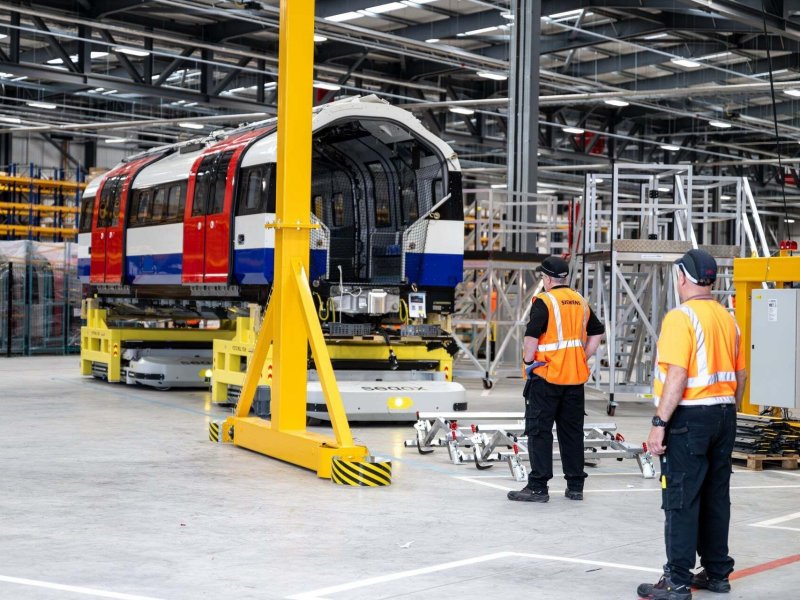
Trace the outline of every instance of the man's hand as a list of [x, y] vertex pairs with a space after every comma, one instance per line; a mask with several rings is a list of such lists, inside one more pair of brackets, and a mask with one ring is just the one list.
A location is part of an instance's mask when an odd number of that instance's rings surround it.
[[666, 446], [663, 445], [665, 435], [665, 431], [664, 427], [660, 427], [652, 426], [648, 437], [647, 444], [648, 449], [653, 455], [658, 456], [662, 455], [666, 450]]

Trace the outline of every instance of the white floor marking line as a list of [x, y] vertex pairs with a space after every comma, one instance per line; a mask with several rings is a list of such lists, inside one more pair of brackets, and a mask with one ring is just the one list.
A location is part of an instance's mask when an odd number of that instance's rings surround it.
[[759, 522], [751, 525], [758, 526], [769, 526], [774, 525], [788, 521], [798, 519], [800, 519], [800, 512], [790, 514]]
[[422, 568], [390, 574], [338, 585], [290, 596], [288, 600], [320, 600], [327, 595], [402, 579], [475, 564], [513, 556], [515, 552], [500, 552], [475, 558], [449, 562]]
[[[584, 489], [584, 492], [589, 494], [600, 493], [644, 492], [658, 492], [662, 489], [655, 484], [653, 488], [625, 488], [603, 489]], [[505, 491], [510, 491], [518, 489], [518, 487], [510, 487], [487, 482], [471, 476], [455, 476], [452, 478], [488, 487]], [[730, 490], [790, 489], [800, 488], [800, 485], [765, 485], [761, 486], [731, 486]], [[520, 485], [524, 482], [518, 482]]]
[[785, 530], [791, 531], [800, 532], [800, 528], [796, 528], [781, 526], [766, 526], [752, 525], [750, 526], [755, 526], [772, 529]]
[[107, 591], [84, 587], [60, 584], [37, 580], [7, 576], [0, 575], [0, 582], [57, 590], [69, 592], [102, 598], [109, 598], [119, 600], [164, 600], [148, 596]]
[[748, 524], [751, 526], [756, 527], [785, 530], [794, 531], [800, 531], [800, 528], [792, 527], [778, 526], [778, 524], [794, 520], [800, 519], [800, 512], [790, 514], [756, 523]]
[[453, 478], [456, 479], [465, 481], [488, 487], [505, 491], [511, 491], [517, 488], [512, 488], [504, 486], [498, 485], [466, 476], [459, 476]]
[[563, 562], [577, 564], [656, 573], [663, 573], [662, 568], [650, 568], [631, 565], [549, 555], [512, 552], [499, 552], [493, 554], [435, 565], [428, 567], [400, 572], [338, 585], [289, 596], [289, 600], [324, 600], [328, 595], [398, 580], [471, 565], [505, 558], [518, 557], [557, 562]]

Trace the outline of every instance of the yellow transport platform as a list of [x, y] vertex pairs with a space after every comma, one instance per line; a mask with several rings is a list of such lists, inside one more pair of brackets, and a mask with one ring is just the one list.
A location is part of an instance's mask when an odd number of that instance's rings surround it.
[[108, 325], [108, 311], [99, 307], [99, 302], [95, 299], [84, 299], [82, 303], [82, 317], [87, 323], [81, 329], [81, 375], [99, 375], [109, 382], [121, 382], [122, 355], [127, 344], [166, 343], [187, 343], [206, 344], [210, 347], [215, 339], [229, 339], [235, 334], [232, 328], [210, 329], [170, 328], [112, 327]]

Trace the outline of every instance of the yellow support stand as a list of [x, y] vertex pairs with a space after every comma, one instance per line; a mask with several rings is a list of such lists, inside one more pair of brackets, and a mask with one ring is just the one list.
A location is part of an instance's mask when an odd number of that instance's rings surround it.
[[[275, 229], [275, 278], [273, 291], [245, 378], [235, 416], [226, 420], [223, 427], [223, 440], [248, 449], [316, 471], [319, 477], [330, 478], [334, 456], [351, 461], [368, 456], [367, 447], [355, 445], [343, 408], [307, 279], [311, 224], [308, 201], [311, 191], [311, 163], [314, 0], [280, 0], [280, 23], [278, 97], [277, 199]], [[320, 378], [333, 428], [335, 438], [306, 431], [307, 348], [309, 343]], [[248, 416], [269, 350], [273, 345], [273, 378], [271, 398], [271, 421]], [[306, 335], [299, 334], [301, 324]]]
[[107, 323], [108, 311], [99, 308], [97, 299], [84, 299], [82, 303], [82, 316], [86, 321], [86, 325], [81, 328], [81, 374], [87, 376], [93, 374], [92, 363], [105, 364], [107, 381], [115, 383], [121, 381], [121, 354], [127, 341], [146, 341], [195, 342], [212, 344], [215, 339], [233, 337], [235, 332], [230, 329], [213, 329], [121, 328], [109, 327]]
[[[211, 401], [216, 404], [224, 404], [235, 403], [236, 396], [229, 393], [229, 387], [243, 388], [246, 374], [246, 366], [251, 362], [260, 325], [259, 306], [250, 304], [250, 316], [236, 318], [235, 335], [230, 339], [218, 339], [214, 341], [211, 386]], [[388, 365], [389, 357], [389, 348], [382, 339], [374, 335], [366, 338], [340, 339], [326, 340], [327, 351], [331, 360], [371, 361]], [[426, 341], [421, 338], [412, 338], [392, 343], [392, 349], [398, 361], [429, 361], [437, 363], [434, 370], [444, 372], [446, 381], [452, 381], [453, 357], [443, 348], [429, 349]], [[257, 386], [271, 386], [273, 377], [272, 348], [267, 353]]]
[[[787, 283], [800, 281], [800, 256], [791, 256], [789, 252], [782, 250], [779, 256], [759, 258], [744, 258], [734, 259], [733, 281], [735, 288], [735, 297], [736, 301], [735, 314], [744, 342], [745, 360], [748, 367], [751, 363], [751, 353], [750, 332], [752, 317], [752, 310], [751, 297], [754, 290], [761, 288], [764, 282], [774, 282], [780, 289]], [[748, 379], [745, 388], [742, 405], [741, 412], [748, 414], [759, 414], [759, 406], [750, 404], [750, 379]]]

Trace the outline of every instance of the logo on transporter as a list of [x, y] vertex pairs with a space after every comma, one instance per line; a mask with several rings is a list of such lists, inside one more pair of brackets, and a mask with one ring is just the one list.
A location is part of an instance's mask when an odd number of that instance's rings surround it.
[[416, 386], [405, 385], [401, 386], [361, 386], [361, 389], [365, 391], [424, 391], [427, 389], [423, 386]]

